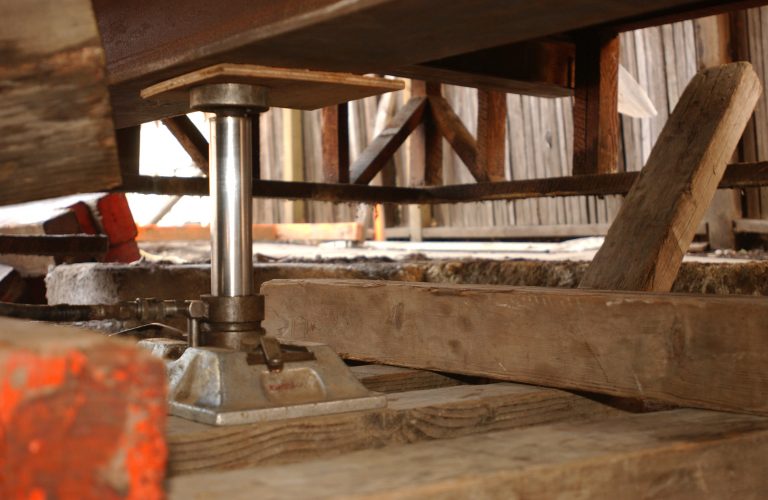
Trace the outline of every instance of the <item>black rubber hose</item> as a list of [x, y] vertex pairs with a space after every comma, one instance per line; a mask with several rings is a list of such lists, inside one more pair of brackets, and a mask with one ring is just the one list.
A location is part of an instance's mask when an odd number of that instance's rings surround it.
[[136, 309], [126, 304], [102, 305], [71, 305], [67, 304], [55, 305], [40, 305], [0, 302], [0, 316], [29, 319], [33, 320], [59, 322], [77, 322], [94, 320], [117, 319], [129, 319], [136, 316]]

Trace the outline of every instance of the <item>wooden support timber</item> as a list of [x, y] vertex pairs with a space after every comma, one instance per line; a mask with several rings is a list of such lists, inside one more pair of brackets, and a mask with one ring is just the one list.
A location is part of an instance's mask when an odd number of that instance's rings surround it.
[[[768, 338], [764, 333], [768, 327], [768, 303], [764, 299], [732, 296], [726, 297], [492, 286], [470, 286], [340, 280], [275, 280], [261, 286], [266, 299], [265, 327], [270, 333], [283, 338], [327, 343], [345, 358], [472, 375], [633, 398], [657, 400], [680, 405], [768, 415], [768, 401], [765, 388], [768, 381]], [[297, 314], [296, 303], [303, 305]]]
[[98, 191], [119, 185], [121, 179], [106, 78], [104, 57], [90, 0], [64, 0], [52, 3], [48, 0], [3, 0], [0, 4], [0, 15], [4, 21], [0, 39], [0, 180], [0, 205], [5, 205], [77, 193]]
[[386, 164], [394, 153], [420, 124], [427, 101], [425, 97], [413, 97], [404, 107], [400, 109], [383, 132], [374, 139], [350, 167], [350, 176], [352, 184], [368, 184]]
[[204, 175], [208, 176], [209, 166], [209, 146], [208, 142], [191, 120], [185, 115], [182, 115], [161, 120], [191, 158], [193, 162]]
[[618, 290], [669, 291], [696, 230], [703, 217], [761, 93], [761, 82], [750, 63], [733, 63], [700, 72], [690, 83], [660, 135], [645, 166], [625, 200], [602, 246], [585, 274], [579, 287]]
[[448, 142], [468, 169], [477, 182], [485, 182], [489, 180], [487, 172], [478, 165], [477, 152], [477, 141], [467, 129], [460, 118], [445, 99], [440, 96], [432, 96], [430, 100], [430, 111], [439, 131]]

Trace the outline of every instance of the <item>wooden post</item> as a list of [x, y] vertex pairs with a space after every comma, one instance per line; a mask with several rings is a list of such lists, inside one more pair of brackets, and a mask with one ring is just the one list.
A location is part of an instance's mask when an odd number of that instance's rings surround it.
[[[284, 108], [282, 112], [283, 152], [283, 181], [302, 181], [304, 176], [303, 153], [303, 142], [302, 119], [301, 111], [297, 110]], [[304, 222], [304, 200], [291, 200], [285, 202], [285, 218], [283, 222], [290, 223]]]
[[[717, 66], [734, 61], [730, 45], [731, 37], [729, 16], [726, 14], [696, 19], [693, 21], [695, 30], [697, 59], [699, 70]], [[704, 218], [708, 231], [709, 246], [714, 249], [735, 248], [736, 244], [735, 240], [734, 221], [742, 217], [741, 208], [741, 195], [739, 191], [733, 190], [718, 190], [715, 194]], [[738, 150], [732, 159], [738, 161]]]
[[349, 154], [349, 138], [348, 103], [343, 103], [336, 106], [322, 108], [321, 115], [322, 149], [322, 165], [324, 182], [331, 183], [350, 183]]
[[618, 169], [619, 139], [618, 90], [619, 38], [616, 33], [586, 32], [577, 36], [574, 112], [574, 148], [573, 171], [574, 175], [606, 173], [615, 173]]
[[[750, 31], [749, 22], [749, 10], [740, 10], [729, 13], [729, 40], [730, 56], [733, 61], [750, 61], [752, 57], [749, 40]], [[742, 162], [757, 162], [759, 157], [758, 137], [755, 118], [753, 115], [748, 124], [738, 148], [738, 160]], [[762, 218], [761, 201], [761, 188], [749, 188], [744, 190], [745, 196], [745, 217], [752, 218]]]
[[[434, 185], [442, 183], [442, 138], [431, 113], [424, 113], [420, 124], [410, 135], [408, 148], [409, 180], [409, 186], [420, 187], [427, 185]], [[411, 230], [411, 241], [419, 241], [423, 240], [422, 231], [423, 226], [431, 224], [432, 216], [430, 207], [413, 205], [409, 207], [409, 226]], [[441, 96], [441, 85], [436, 83], [411, 80], [411, 97], [418, 97]]]
[[117, 130], [115, 132], [120, 170], [123, 175], [139, 175], [140, 171], [140, 139], [141, 125]]
[[261, 138], [260, 115], [252, 117], [252, 131], [251, 135], [252, 139], [252, 177], [255, 181], [261, 179]]
[[488, 176], [488, 180], [493, 182], [505, 180], [505, 154], [507, 115], [506, 93], [495, 91], [478, 90], [478, 97], [477, 160], [479, 167], [486, 170]]

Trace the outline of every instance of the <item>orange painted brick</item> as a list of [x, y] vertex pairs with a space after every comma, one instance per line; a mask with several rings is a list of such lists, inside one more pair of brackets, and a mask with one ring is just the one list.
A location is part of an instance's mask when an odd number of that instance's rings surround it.
[[103, 231], [109, 238], [110, 245], [114, 246], [134, 240], [138, 234], [138, 231], [129, 206], [125, 194], [121, 193], [112, 193], [100, 198], [97, 202], [97, 208]]
[[81, 233], [97, 235], [99, 232], [89, 205], [84, 202], [80, 201], [68, 208], [74, 213], [79, 225]]
[[156, 499], [164, 497], [163, 484], [167, 454], [164, 433], [166, 409], [165, 394], [165, 371], [161, 362], [129, 343], [110, 339], [98, 334], [71, 327], [2, 318], [0, 322], [0, 498]]
[[131, 241], [110, 247], [107, 253], [104, 257], [104, 262], [109, 262], [130, 263], [139, 260], [141, 257], [137, 241]]

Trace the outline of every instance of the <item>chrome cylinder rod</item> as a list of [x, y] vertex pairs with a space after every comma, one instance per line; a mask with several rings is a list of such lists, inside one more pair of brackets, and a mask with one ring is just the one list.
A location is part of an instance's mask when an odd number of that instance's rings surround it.
[[218, 114], [210, 119], [211, 143], [209, 167], [210, 193], [213, 209], [211, 224], [211, 292], [212, 296], [231, 297], [249, 295], [253, 293], [252, 239], [252, 167], [251, 116]]

